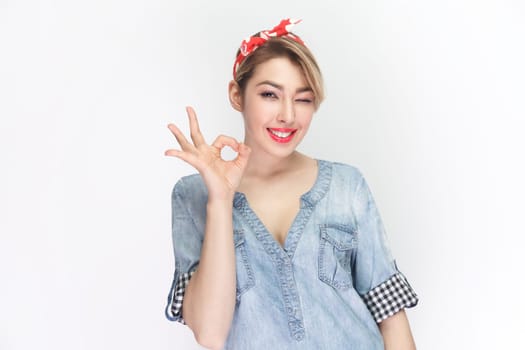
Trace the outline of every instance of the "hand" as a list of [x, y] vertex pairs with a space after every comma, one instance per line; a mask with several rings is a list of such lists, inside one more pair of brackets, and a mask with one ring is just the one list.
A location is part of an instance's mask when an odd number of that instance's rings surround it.
[[[190, 134], [193, 144], [188, 141], [180, 130], [175, 125], [170, 123], [168, 127], [175, 137], [182, 150], [170, 149], [165, 151], [165, 155], [179, 158], [193, 166], [201, 175], [207, 187], [209, 199], [228, 199], [232, 198], [240, 182], [248, 161], [250, 150], [248, 146], [235, 140], [234, 138], [222, 135], [217, 137], [211, 146], [206, 143], [200, 130], [195, 112], [192, 107], [187, 107], [186, 110], [188, 115], [190, 127]], [[231, 148], [238, 153], [236, 158], [230, 161], [226, 161], [221, 158], [221, 150], [227, 146]]]

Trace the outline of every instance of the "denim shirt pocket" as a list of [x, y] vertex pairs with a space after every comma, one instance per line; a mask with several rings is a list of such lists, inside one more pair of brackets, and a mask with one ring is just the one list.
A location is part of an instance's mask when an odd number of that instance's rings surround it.
[[247, 252], [245, 239], [243, 230], [234, 230], [234, 238], [236, 261], [236, 297], [239, 302], [241, 295], [254, 286], [255, 286], [255, 279], [252, 268], [251, 269]]
[[343, 290], [349, 289], [352, 285], [352, 275], [351, 266], [352, 256], [357, 246], [357, 231], [346, 225], [326, 224], [320, 226], [320, 240], [318, 260], [318, 275], [320, 280], [336, 289]]

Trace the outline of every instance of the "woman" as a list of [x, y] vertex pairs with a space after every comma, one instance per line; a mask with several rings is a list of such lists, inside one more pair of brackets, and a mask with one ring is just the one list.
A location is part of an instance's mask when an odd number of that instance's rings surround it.
[[[179, 179], [172, 192], [174, 250], [176, 259], [175, 274], [166, 309], [168, 319], [188, 324], [199, 344], [211, 349], [415, 349], [404, 308], [417, 304], [417, 297], [397, 268], [388, 248], [382, 223], [370, 191], [361, 173], [353, 166], [313, 159], [295, 150], [306, 134], [312, 118], [323, 98], [321, 73], [315, 59], [300, 38], [289, 32], [295, 21], [283, 20], [277, 27], [257, 34], [243, 41], [234, 65], [234, 78], [229, 85], [229, 97], [232, 107], [242, 113], [245, 126], [245, 142], [221, 135], [209, 146], [202, 137], [194, 110], [187, 107], [192, 143], [172, 123], [168, 126], [182, 149], [166, 151], [166, 155], [177, 157], [191, 164], [200, 173]], [[223, 147], [230, 147], [238, 154], [234, 160], [224, 161], [220, 154]]]

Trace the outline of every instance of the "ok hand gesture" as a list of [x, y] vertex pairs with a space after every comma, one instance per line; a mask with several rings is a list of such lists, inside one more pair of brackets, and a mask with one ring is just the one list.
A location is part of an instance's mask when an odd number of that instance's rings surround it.
[[[190, 135], [193, 143], [190, 143], [179, 129], [173, 124], [169, 124], [168, 127], [175, 137], [182, 150], [170, 149], [165, 151], [165, 155], [176, 157], [183, 160], [193, 166], [201, 175], [207, 187], [209, 199], [231, 199], [240, 183], [242, 176], [247, 164], [250, 152], [249, 147], [231, 137], [220, 135], [210, 146], [206, 143], [200, 130], [195, 112], [192, 107], [187, 107], [186, 110], [189, 118], [190, 130]], [[231, 148], [238, 153], [236, 158], [230, 161], [227, 161], [221, 158], [221, 150], [227, 146]]]

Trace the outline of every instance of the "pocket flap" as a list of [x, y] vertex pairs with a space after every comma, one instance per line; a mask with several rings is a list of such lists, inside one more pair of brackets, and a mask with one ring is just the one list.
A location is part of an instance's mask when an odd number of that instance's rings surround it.
[[242, 244], [244, 243], [244, 234], [243, 230], [234, 230], [234, 243], [235, 247], [237, 247]]
[[349, 226], [339, 225], [321, 225], [321, 237], [329, 242], [339, 250], [348, 250], [357, 247], [357, 232]]

